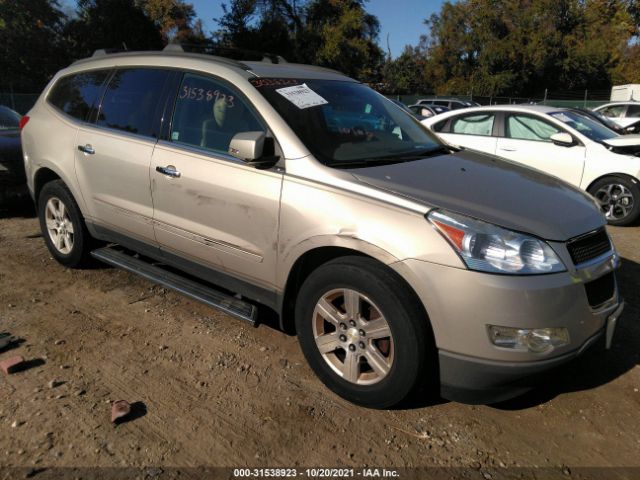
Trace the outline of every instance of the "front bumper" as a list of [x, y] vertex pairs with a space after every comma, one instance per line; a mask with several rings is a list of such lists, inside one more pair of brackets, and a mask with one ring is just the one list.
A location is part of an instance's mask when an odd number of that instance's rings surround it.
[[[514, 397], [535, 387], [538, 375], [572, 360], [591, 347], [609, 342], [623, 305], [614, 282], [614, 289], [610, 300], [595, 306], [590, 305], [587, 285], [606, 275], [612, 275], [618, 264], [618, 257], [613, 254], [581, 270], [575, 269], [557, 274], [526, 276], [494, 275], [410, 259], [391, 266], [408, 281], [424, 304], [433, 328], [440, 364], [440, 379], [443, 397], [467, 403], [492, 403]], [[527, 328], [563, 327], [569, 330], [570, 343], [546, 354], [518, 351], [497, 347], [490, 342], [487, 332], [487, 325]]]
[[560, 356], [534, 362], [496, 362], [478, 359], [439, 350], [439, 358], [441, 389], [441, 396], [450, 400], [471, 404], [487, 404], [500, 402], [523, 394], [548, 380], [545, 374], [577, 358], [589, 350], [610, 348], [612, 337], [619, 317], [625, 304], [621, 303], [616, 311], [608, 319], [607, 326], [585, 342], [579, 349]]

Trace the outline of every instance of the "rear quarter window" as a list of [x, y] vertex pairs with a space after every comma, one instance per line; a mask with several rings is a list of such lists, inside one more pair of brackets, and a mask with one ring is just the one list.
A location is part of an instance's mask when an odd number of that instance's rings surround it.
[[49, 103], [59, 110], [76, 119], [83, 121], [87, 119], [90, 112], [98, 97], [102, 86], [109, 74], [110, 70], [98, 70], [70, 75], [60, 78], [54, 86], [49, 94], [47, 99]]

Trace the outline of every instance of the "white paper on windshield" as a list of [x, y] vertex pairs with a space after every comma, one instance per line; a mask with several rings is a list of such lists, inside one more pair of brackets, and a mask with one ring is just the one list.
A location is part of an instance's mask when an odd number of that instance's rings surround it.
[[299, 108], [300, 109], [304, 109], [320, 105], [329, 104], [326, 100], [308, 87], [305, 82], [305, 84], [282, 88], [274, 90], [277, 92]]

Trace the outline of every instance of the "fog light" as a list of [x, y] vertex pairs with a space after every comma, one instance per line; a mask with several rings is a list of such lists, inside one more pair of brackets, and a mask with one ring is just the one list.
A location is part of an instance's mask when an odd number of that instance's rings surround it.
[[552, 328], [522, 329], [507, 327], [488, 325], [488, 332], [491, 343], [499, 347], [522, 351], [529, 351], [535, 353], [547, 353], [558, 347], [569, 344], [569, 331], [565, 328]]

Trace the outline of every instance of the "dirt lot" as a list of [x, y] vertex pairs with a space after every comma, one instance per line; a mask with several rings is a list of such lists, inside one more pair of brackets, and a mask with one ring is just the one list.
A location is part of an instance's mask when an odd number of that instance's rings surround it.
[[[10, 376], [0, 375], [0, 467], [47, 468], [57, 466], [192, 466], [293, 466], [466, 467], [472, 478], [489, 478], [502, 467], [551, 467], [562, 475], [575, 475], [576, 467], [640, 466], [640, 287], [640, 227], [610, 229], [624, 261], [619, 280], [627, 305], [611, 351], [589, 355], [549, 380], [548, 385], [520, 399], [495, 406], [469, 406], [445, 401], [404, 410], [376, 411], [355, 407], [326, 390], [309, 370], [295, 339], [267, 326], [252, 327], [125, 272], [106, 267], [82, 271], [67, 270], [51, 259], [41, 239], [38, 222], [27, 209], [13, 209], [0, 214], [0, 331], [8, 331], [25, 340], [15, 349], [0, 353], [0, 360], [17, 353], [32, 361], [32, 368]], [[109, 423], [110, 401], [119, 399], [140, 402], [140, 418], [115, 427]]]

